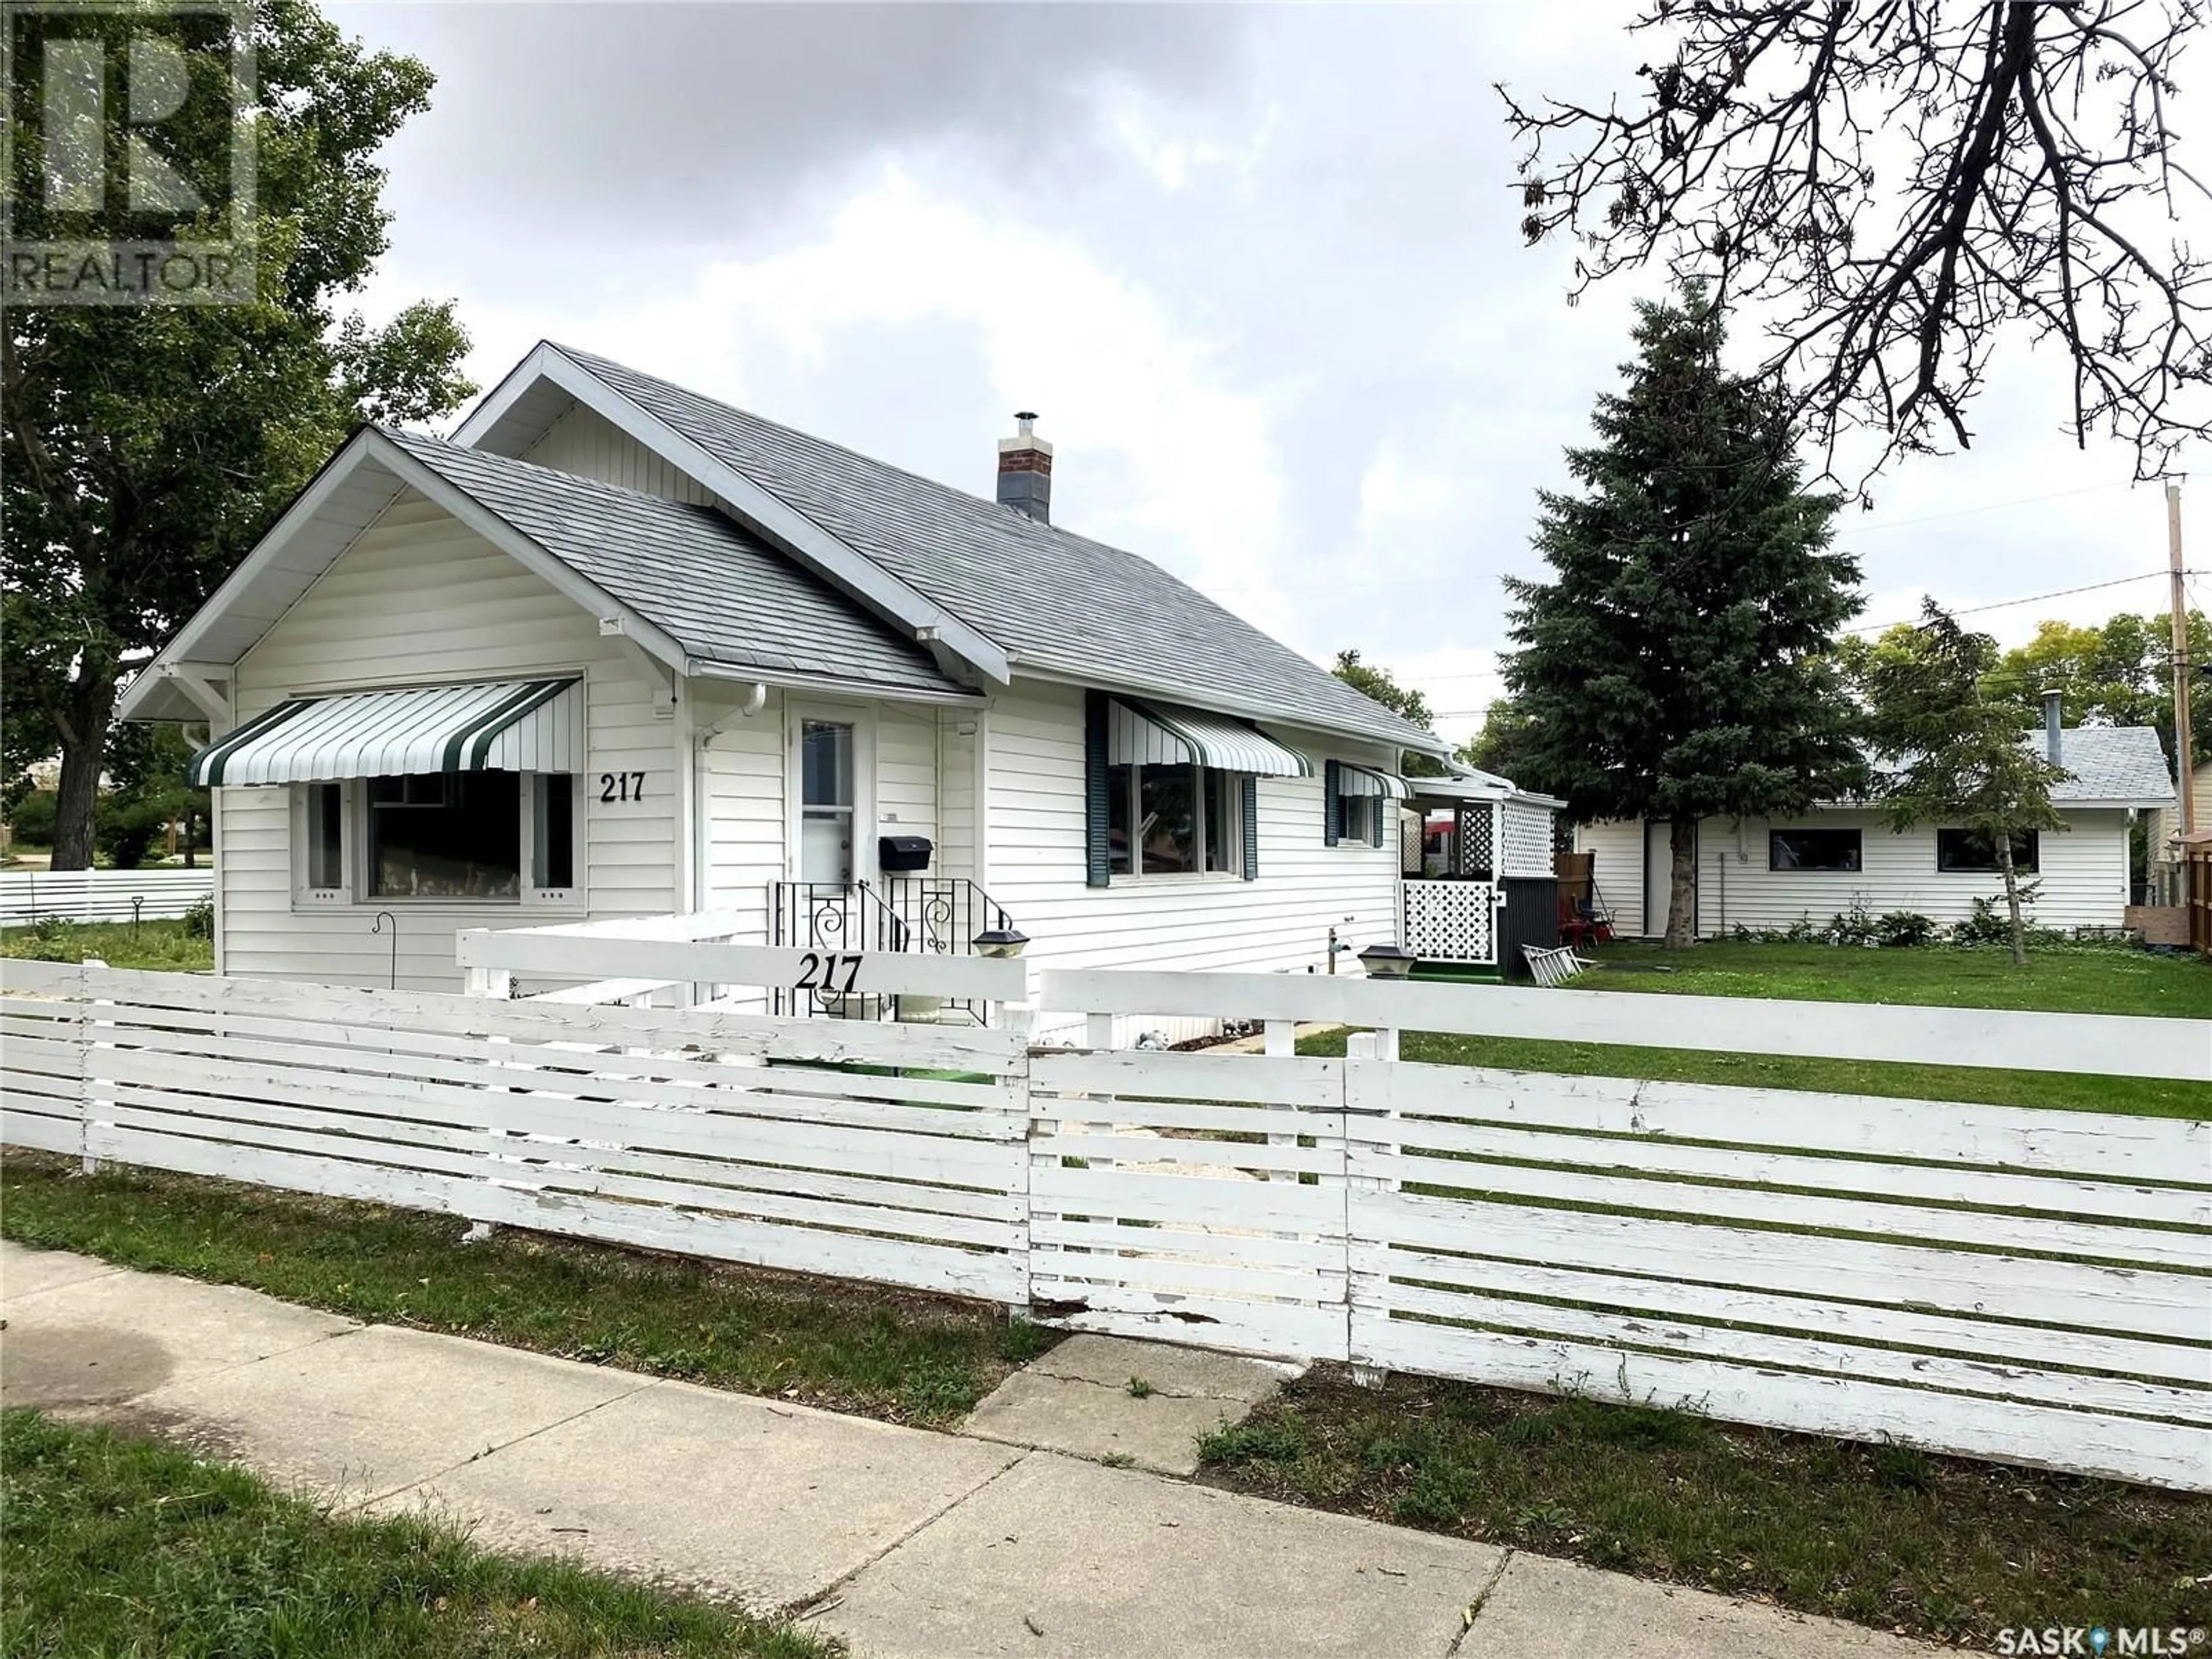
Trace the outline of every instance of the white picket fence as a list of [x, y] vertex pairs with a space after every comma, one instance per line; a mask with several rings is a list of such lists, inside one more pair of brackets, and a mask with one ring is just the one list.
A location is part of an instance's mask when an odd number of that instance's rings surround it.
[[[2212, 1491], [2212, 1122], [1490, 1071], [1397, 1060], [1400, 1028], [2212, 1081], [2212, 1023], [1405, 984], [1326, 977], [1049, 971], [1026, 983], [1019, 963], [875, 956], [841, 966], [859, 994], [927, 991], [957, 967], [961, 994], [1000, 999], [993, 1030], [736, 1012], [753, 987], [823, 971], [819, 959], [721, 945], [697, 927], [667, 933], [659, 956], [583, 930], [466, 936], [462, 949], [484, 991], [520, 971], [599, 983], [532, 1000], [350, 990], [9, 962], [0, 971], [0, 1136], [11, 1143], [441, 1210], [458, 1216], [997, 1299], [1063, 1326], [1688, 1408], [1729, 1419]], [[1224, 1017], [1267, 1021], [1267, 1054], [1109, 1050], [1109, 1034], [1128, 1015]], [[1292, 1019], [1373, 1026], [1345, 1060], [1291, 1054]], [[1097, 1048], [1031, 1049], [1025, 1036], [1037, 1006], [1085, 1013]], [[711, 1000], [688, 1009], [610, 1006], [683, 984]]]
[[0, 872], [0, 926], [21, 926], [45, 916], [75, 921], [126, 921], [179, 917], [213, 895], [214, 874], [211, 869], [157, 868], [137, 870], [98, 869], [62, 872], [23, 869]]

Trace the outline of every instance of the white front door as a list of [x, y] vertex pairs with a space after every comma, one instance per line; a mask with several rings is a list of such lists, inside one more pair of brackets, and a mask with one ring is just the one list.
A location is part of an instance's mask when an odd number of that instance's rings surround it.
[[853, 723], [809, 718], [801, 722], [799, 763], [801, 802], [799, 877], [804, 883], [843, 884], [851, 883], [855, 874], [855, 728]]

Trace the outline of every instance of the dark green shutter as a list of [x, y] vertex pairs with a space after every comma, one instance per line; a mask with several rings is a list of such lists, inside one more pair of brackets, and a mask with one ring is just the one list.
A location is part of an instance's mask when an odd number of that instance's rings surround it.
[[1340, 797], [1340, 763], [1331, 758], [1324, 763], [1324, 843], [1329, 846], [1335, 846], [1340, 839], [1341, 817]]
[[1384, 823], [1386, 817], [1395, 819], [1395, 812], [1390, 810], [1390, 798], [1386, 794], [1371, 797], [1369, 809], [1370, 825], [1370, 845], [1378, 848], [1384, 845]]
[[1108, 731], [1108, 696], [1103, 691], [1088, 690], [1085, 695], [1085, 771], [1086, 857], [1086, 885], [1103, 889], [1110, 884], [1110, 829], [1109, 822]]
[[1257, 792], [1256, 776], [1249, 774], [1242, 776], [1240, 811], [1243, 847], [1243, 878], [1249, 882], [1256, 878], [1258, 856]]

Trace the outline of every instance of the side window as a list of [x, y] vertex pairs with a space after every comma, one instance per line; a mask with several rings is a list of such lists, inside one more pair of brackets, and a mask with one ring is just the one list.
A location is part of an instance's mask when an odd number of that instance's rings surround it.
[[532, 890], [540, 898], [566, 894], [574, 887], [577, 852], [576, 779], [573, 775], [538, 775], [533, 781], [532, 821]]
[[346, 859], [345, 810], [346, 785], [335, 781], [321, 781], [299, 786], [301, 799], [295, 817], [297, 848], [295, 865], [296, 884], [301, 898], [325, 902], [344, 902], [349, 897]]

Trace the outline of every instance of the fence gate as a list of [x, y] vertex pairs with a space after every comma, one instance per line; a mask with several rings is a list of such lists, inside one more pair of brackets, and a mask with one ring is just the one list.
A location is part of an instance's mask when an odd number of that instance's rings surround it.
[[1341, 1060], [1153, 1052], [1036, 1053], [1031, 1060], [1030, 1288], [1037, 1316], [1063, 1326], [1279, 1356], [1343, 1358], [1347, 1346], [1346, 1140]]

